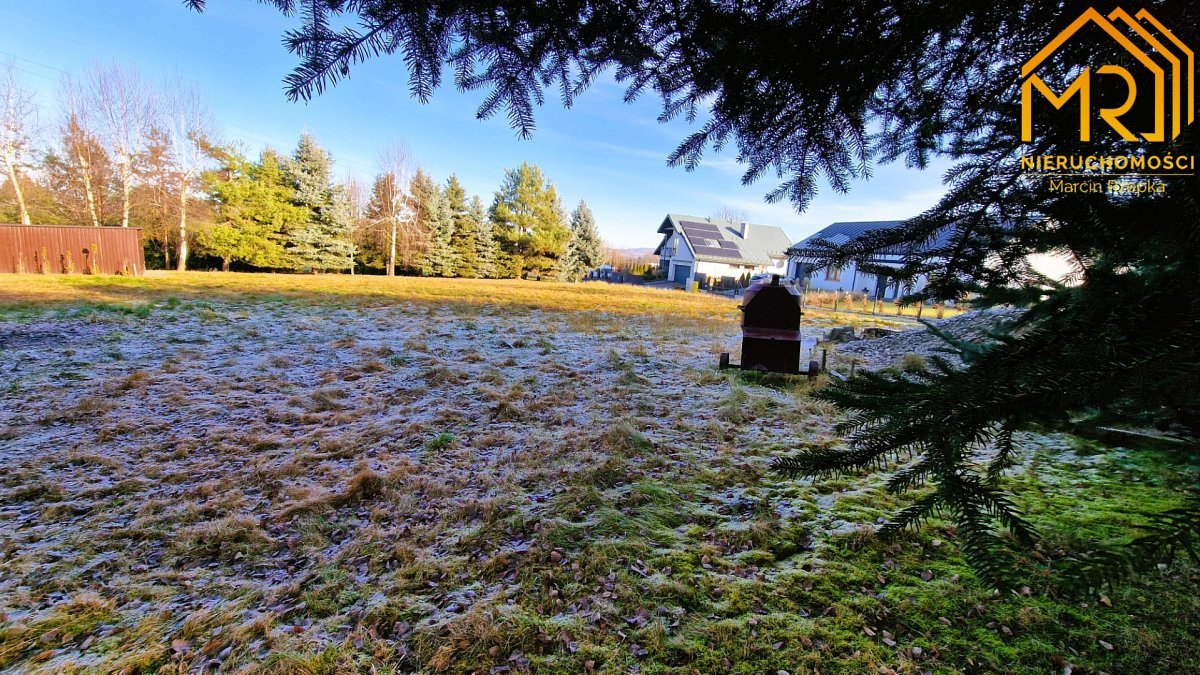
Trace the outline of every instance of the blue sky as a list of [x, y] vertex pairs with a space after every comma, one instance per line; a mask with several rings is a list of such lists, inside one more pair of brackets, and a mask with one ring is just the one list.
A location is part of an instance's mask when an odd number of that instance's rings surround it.
[[595, 212], [602, 236], [614, 246], [656, 246], [656, 228], [667, 211], [707, 217], [725, 205], [744, 212], [751, 221], [778, 225], [797, 240], [836, 220], [905, 219], [932, 205], [944, 192], [940, 177], [950, 165], [940, 161], [924, 172], [905, 169], [902, 164], [876, 166], [873, 179], [857, 183], [848, 195], [837, 195], [826, 186], [807, 211], [798, 215], [788, 204], [766, 205], [761, 197], [776, 185], [768, 180], [743, 188], [734, 154], [709, 155], [695, 172], [666, 166], [665, 158], [694, 127], [681, 120], [665, 125], [657, 124], [658, 101], [649, 95], [629, 105], [622, 102], [623, 87], [611, 81], [598, 82], [567, 111], [553, 97], [538, 111], [536, 132], [531, 140], [519, 140], [502, 114], [482, 122], [474, 117], [483, 92], [459, 94], [448, 80], [426, 106], [409, 97], [406, 70], [398, 57], [379, 58], [357, 67], [349, 78], [307, 103], [291, 103], [284, 97], [282, 80], [297, 62], [280, 43], [280, 35], [297, 22], [251, 0], [209, 0], [205, 14], [192, 13], [178, 0], [43, 0], [10, 4], [0, 12], [0, 59], [13, 58], [20, 77], [40, 94], [45, 128], [58, 124], [57, 84], [64, 73], [79, 72], [94, 63], [115, 61], [136, 67], [152, 80], [178, 76], [197, 85], [212, 106], [222, 140], [241, 140], [253, 154], [267, 145], [290, 152], [302, 132], [311, 132], [335, 157], [338, 176], [352, 171], [367, 180], [376, 173], [379, 148], [399, 142], [408, 146], [419, 164], [441, 181], [454, 172], [467, 189], [489, 203], [506, 170], [524, 162], [537, 163], [556, 185], [568, 209], [584, 198]]

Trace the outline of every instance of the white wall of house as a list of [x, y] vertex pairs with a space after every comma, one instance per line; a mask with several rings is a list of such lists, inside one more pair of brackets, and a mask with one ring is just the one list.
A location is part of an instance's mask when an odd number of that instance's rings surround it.
[[706, 261], [697, 262], [690, 281], [695, 279], [695, 273], [705, 274], [710, 281], [717, 281], [724, 277], [740, 278], [743, 274], [774, 273], [782, 276], [786, 274], [787, 259], [774, 260], [772, 265], [739, 265]]
[[[828, 268], [812, 273], [808, 289], [818, 291], [837, 291], [861, 293], [866, 289], [868, 295], [875, 296], [879, 290], [879, 280], [877, 276], [859, 271], [853, 262], [842, 268]], [[882, 298], [888, 300], [895, 299], [898, 293], [902, 296], [908, 289], [902, 287], [898, 289], [894, 280], [888, 280], [888, 286], [882, 290]], [[800, 278], [799, 263], [791, 260], [788, 264], [788, 277], [795, 279]], [[911, 291], [921, 290], [927, 283], [927, 278], [922, 274], [914, 282]]]
[[689, 285], [695, 273], [695, 263], [693, 254], [682, 236], [676, 233], [663, 245], [660, 251], [660, 267], [666, 274], [668, 280], [674, 281], [678, 275], [678, 268], [687, 267], [687, 281]]

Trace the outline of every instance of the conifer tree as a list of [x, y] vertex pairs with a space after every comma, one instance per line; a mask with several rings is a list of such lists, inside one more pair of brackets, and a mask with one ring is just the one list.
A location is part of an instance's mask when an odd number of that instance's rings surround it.
[[476, 261], [479, 278], [496, 278], [498, 274], [497, 268], [499, 253], [498, 245], [493, 235], [493, 225], [487, 214], [480, 197], [476, 195], [472, 197], [468, 216], [476, 233]]
[[554, 274], [559, 259], [565, 251], [570, 232], [565, 222], [556, 189], [544, 179], [541, 170], [535, 165], [524, 163], [514, 170], [506, 170], [505, 178], [493, 201], [490, 215], [497, 229], [497, 238], [508, 260], [508, 274], [538, 277]]
[[419, 267], [420, 273], [425, 276], [452, 276], [456, 266], [455, 252], [452, 247], [453, 225], [446, 194], [429, 175], [419, 168], [413, 179], [410, 191], [414, 202], [418, 227], [423, 232], [427, 233], [428, 246], [423, 255]]
[[292, 203], [308, 210], [308, 219], [301, 225], [287, 231], [287, 251], [295, 269], [326, 270], [343, 270], [352, 267], [355, 248], [351, 241], [352, 225], [350, 208], [342, 187], [332, 181], [332, 157], [308, 134], [304, 133], [291, 159], [285, 164], [285, 173], [293, 187]]
[[116, 223], [111, 215], [119, 210], [115, 207], [116, 185], [112, 164], [98, 139], [84, 127], [77, 115], [71, 114], [63, 125], [60, 147], [49, 150], [43, 163], [46, 181], [57, 196], [56, 204], [64, 222], [97, 226]]
[[602, 242], [596, 227], [593, 214], [585, 201], [581, 200], [571, 215], [570, 222], [571, 237], [568, 243], [560, 271], [560, 278], [576, 282], [587, 272], [601, 265], [602, 251]]
[[480, 277], [478, 255], [478, 230], [469, 210], [465, 191], [455, 175], [450, 175], [445, 190], [448, 210], [453, 227], [450, 239], [450, 247], [453, 251], [455, 266], [452, 274], [447, 275], [468, 278], [476, 278]]
[[257, 267], [279, 268], [288, 266], [288, 258], [283, 245], [286, 232], [306, 226], [310, 213], [306, 208], [293, 203], [293, 189], [289, 186], [276, 153], [264, 152], [257, 163], [250, 162], [234, 149], [224, 149], [218, 153], [221, 168], [206, 173], [204, 177], [208, 194], [214, 206], [214, 224], [199, 233], [198, 242], [203, 252], [221, 258], [226, 272], [233, 260]]

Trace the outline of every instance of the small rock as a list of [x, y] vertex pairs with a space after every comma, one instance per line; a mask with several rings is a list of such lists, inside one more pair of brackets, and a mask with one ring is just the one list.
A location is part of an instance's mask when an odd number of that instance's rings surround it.
[[842, 327], [837, 327], [830, 330], [826, 337], [826, 341], [838, 343], [851, 342], [856, 340], [855, 330], [853, 326], [846, 326]]

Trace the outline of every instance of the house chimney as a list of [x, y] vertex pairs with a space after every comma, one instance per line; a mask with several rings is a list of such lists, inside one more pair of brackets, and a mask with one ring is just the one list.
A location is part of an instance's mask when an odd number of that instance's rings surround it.
[[743, 221], [738, 224], [737, 230], [740, 237], [745, 238], [747, 229], [748, 223]]

